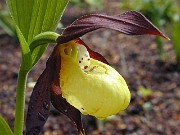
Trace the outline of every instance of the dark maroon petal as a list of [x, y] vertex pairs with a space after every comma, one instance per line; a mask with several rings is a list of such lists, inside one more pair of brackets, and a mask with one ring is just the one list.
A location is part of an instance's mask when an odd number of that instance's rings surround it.
[[80, 38], [78, 38], [73, 41], [79, 44], [84, 45], [87, 49], [89, 53], [91, 58], [98, 60], [104, 63], [109, 65], [109, 64], [105, 58], [100, 54], [97, 52], [91, 50]]
[[34, 88], [31, 96], [30, 99], [27, 116], [26, 121], [26, 135], [38, 135], [43, 127], [49, 115], [50, 104], [51, 100], [50, 85], [51, 84], [54, 77], [52, 70], [50, 65], [53, 65], [53, 59], [56, 58], [57, 55], [54, 50], [47, 62], [46, 68], [43, 72], [38, 79], [36, 84]]
[[57, 43], [61, 44], [72, 40], [82, 36], [83, 35], [89, 32], [96, 30], [100, 28], [109, 28], [120, 32], [129, 35], [143, 35], [145, 34], [158, 35], [167, 39], [169, 39], [157, 29], [145, 16], [138, 12], [134, 11], [130, 11], [119, 15], [112, 16], [97, 14], [86, 15], [81, 17], [73, 22], [69, 27], [65, 28], [62, 34], [63, 35], [60, 35], [57, 41]]
[[49, 114], [50, 102], [50, 92], [48, 88], [49, 80], [49, 75], [48, 70], [44, 70], [44, 71], [39, 78], [35, 86], [30, 99], [27, 116], [26, 121], [26, 135], [37, 135], [39, 134], [47, 119]]
[[68, 103], [62, 96], [62, 95], [59, 83], [59, 77], [61, 62], [58, 46], [56, 46], [53, 51], [46, 64], [46, 68], [39, 78], [34, 88], [31, 96], [29, 105], [28, 109], [26, 125], [26, 135], [38, 135], [43, 127], [47, 119], [49, 114], [49, 109], [50, 103], [51, 101], [54, 106], [54, 107], [62, 113], [68, 116], [77, 126], [79, 133], [80, 134], [84, 134], [83, 128], [81, 120], [81, 113], [75, 108]]
[[80, 135], [83, 135], [84, 133], [83, 127], [81, 119], [81, 113], [78, 111], [80, 110], [78, 110], [69, 104], [66, 100], [66, 99], [63, 98], [59, 87], [55, 84], [52, 84], [51, 87], [51, 101], [53, 105], [56, 109], [70, 118], [74, 123], [75, 124], [76, 124], [78, 131]]
[[56, 109], [67, 116], [68, 117], [76, 124], [78, 131], [80, 135], [83, 135], [84, 133], [83, 127], [81, 119], [81, 114], [79, 110], [78, 110], [74, 107], [69, 104], [62, 96], [62, 94], [60, 86], [60, 79], [59, 81], [60, 76], [59, 76], [61, 64], [61, 60], [59, 52], [58, 47], [56, 47], [53, 52], [52, 54], [53, 54], [50, 58], [49, 62], [47, 63], [47, 67], [50, 67], [50, 73], [53, 75], [51, 85], [50, 83], [51, 98], [51, 102]]

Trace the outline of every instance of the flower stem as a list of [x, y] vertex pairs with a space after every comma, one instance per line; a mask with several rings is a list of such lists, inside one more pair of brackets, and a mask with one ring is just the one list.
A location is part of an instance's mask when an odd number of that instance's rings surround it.
[[14, 135], [22, 135], [23, 133], [24, 118], [24, 114], [25, 98], [25, 93], [26, 83], [28, 71], [22, 69], [22, 67], [21, 65], [19, 72], [17, 85], [16, 98], [16, 109], [15, 120]]
[[162, 41], [160, 37], [156, 37], [156, 40], [155, 38], [157, 45], [158, 53], [160, 60], [163, 60], [163, 54], [164, 50], [163, 49], [163, 45]]

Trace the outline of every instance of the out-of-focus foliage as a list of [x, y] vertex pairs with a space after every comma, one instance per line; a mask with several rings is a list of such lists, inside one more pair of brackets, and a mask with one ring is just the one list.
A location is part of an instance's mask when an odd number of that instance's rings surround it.
[[[178, 30], [180, 23], [179, 19], [180, 14], [179, 5], [180, 7], [180, 2], [177, 0], [122, 0], [120, 3], [120, 8], [124, 10], [136, 10], [141, 12], [149, 19], [159, 28], [167, 30], [168, 25], [170, 25], [171, 29], [172, 39], [173, 39], [174, 47], [177, 59], [177, 61], [180, 61], [180, 42], [178, 38], [177, 37], [180, 33]], [[158, 37], [156, 37], [156, 41], [158, 50], [158, 52], [161, 59], [163, 56], [163, 44], [162, 40]]]
[[98, 8], [102, 8], [102, 4], [103, 6], [102, 1], [103, 0], [85, 0], [88, 4], [94, 7]]
[[179, 2], [178, 0], [174, 2], [171, 12], [171, 18], [173, 22], [171, 30], [173, 43], [175, 51], [177, 63], [178, 61], [180, 64], [180, 37], [179, 39], [180, 33], [180, 10], [179, 5], [180, 7], [180, 0]]
[[170, 12], [173, 2], [172, 0], [122, 0], [121, 4], [120, 2], [120, 7], [124, 9], [129, 9], [136, 10], [141, 12], [149, 19], [158, 27], [160, 27], [167, 23], [167, 21], [169, 22], [171, 17], [170, 14], [171, 16]]
[[71, 3], [76, 6], [80, 6], [79, 7], [83, 6], [84, 2], [84, 0], [70, 0], [70, 4]]
[[[9, 35], [15, 38], [16, 40], [17, 38], [17, 37], [15, 29], [15, 25], [14, 25], [11, 17], [7, 9], [3, 3], [0, 3], [0, 27]], [[0, 34], [2, 34], [1, 32]]]
[[143, 97], [146, 96], [151, 96], [152, 92], [152, 90], [144, 87], [142, 86], [140, 87], [139, 87], [138, 91], [138, 95]]
[[71, 3], [77, 6], [82, 7], [85, 5], [88, 5], [92, 8], [96, 8], [101, 9], [103, 7], [102, 4], [103, 6], [102, 2], [103, 4], [102, 0], [70, 0]]
[[172, 36], [173, 42], [174, 44], [173, 43], [174, 47], [176, 56], [177, 62], [180, 62], [180, 36], [179, 38], [180, 34], [180, 20], [176, 22], [174, 22], [172, 29]]

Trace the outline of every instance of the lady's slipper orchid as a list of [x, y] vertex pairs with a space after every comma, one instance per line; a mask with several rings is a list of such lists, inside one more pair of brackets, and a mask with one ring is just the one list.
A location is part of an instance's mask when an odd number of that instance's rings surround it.
[[147, 34], [158, 35], [167, 39], [169, 39], [165, 36], [141, 14], [135, 11], [131, 11], [119, 15], [113, 16], [100, 15], [96, 14], [84, 16], [78, 19], [63, 31], [57, 40], [57, 44], [47, 62], [46, 68], [39, 78], [34, 88], [29, 105], [26, 124], [26, 135], [38, 134], [43, 126], [48, 117], [50, 105], [50, 100], [54, 107], [67, 116], [75, 123], [80, 134], [84, 134], [81, 119], [80, 113], [92, 115], [100, 119], [104, 119], [108, 116], [118, 113], [120, 110], [124, 110], [128, 105], [130, 101], [130, 93], [127, 84], [121, 75], [114, 69], [110, 66], [103, 56], [98, 53], [91, 50], [79, 37], [91, 31], [101, 28], [108, 28], [113, 29], [125, 34], [132, 35], [142, 35]]

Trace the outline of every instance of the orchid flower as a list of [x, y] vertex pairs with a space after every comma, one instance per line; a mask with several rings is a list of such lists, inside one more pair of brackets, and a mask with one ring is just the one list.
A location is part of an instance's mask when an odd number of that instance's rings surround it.
[[127, 85], [124, 79], [115, 69], [111, 67], [102, 55], [91, 50], [79, 37], [80, 37], [89, 32], [101, 28], [109, 28], [128, 35], [142, 35], [146, 34], [157, 35], [169, 39], [164, 35], [148, 20], [142, 14], [135, 11], [130, 11], [119, 15], [111, 16], [97, 14], [85, 15], [74, 21], [69, 27], [65, 28], [63, 32], [57, 40], [57, 44], [55, 47], [46, 64], [46, 68], [40, 76], [33, 90], [30, 101], [27, 115], [26, 134], [29, 135], [39, 134], [39, 133], [47, 119], [49, 114], [50, 102], [59, 111], [67, 116], [76, 124], [79, 134], [84, 134], [81, 118], [81, 113], [94, 116], [99, 119], [103, 119], [109, 116], [116, 114], [122, 110], [126, 109], [130, 102], [130, 93]]

